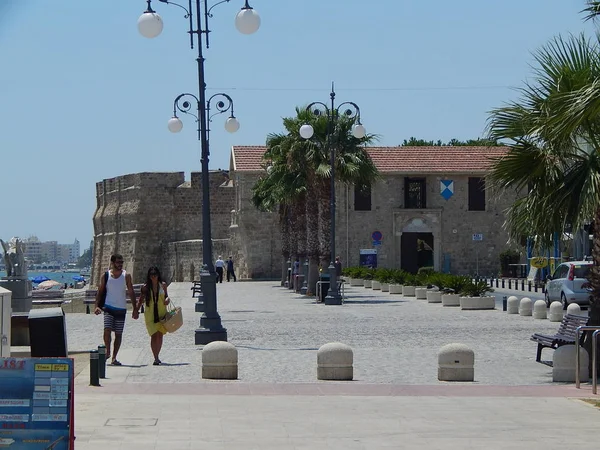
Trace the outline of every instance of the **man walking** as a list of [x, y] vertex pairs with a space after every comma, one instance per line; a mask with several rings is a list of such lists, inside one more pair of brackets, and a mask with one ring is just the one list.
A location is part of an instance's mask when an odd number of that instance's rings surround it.
[[217, 275], [217, 281], [218, 283], [222, 283], [223, 279], [223, 274], [225, 266], [225, 262], [222, 260], [222, 256], [219, 256], [215, 263], [215, 268]]
[[231, 281], [230, 280], [230, 276], [231, 278], [232, 276], [235, 283], [237, 280], [234, 270], [233, 259], [232, 261], [232, 256], [229, 256], [228, 260], [227, 261], [227, 282]]
[[[126, 290], [128, 293], [133, 305], [137, 304], [131, 276], [123, 268], [123, 257], [119, 254], [113, 254], [111, 257], [111, 268], [101, 278], [95, 301], [95, 308], [94, 313], [99, 316], [104, 310], [104, 330], [103, 337], [106, 348], [106, 360], [108, 361], [112, 355], [111, 365], [120, 366], [121, 364], [117, 359], [117, 355], [121, 345], [127, 310]], [[114, 331], [114, 346], [111, 354], [111, 339]], [[101, 308], [101, 299], [104, 299], [103, 305]]]

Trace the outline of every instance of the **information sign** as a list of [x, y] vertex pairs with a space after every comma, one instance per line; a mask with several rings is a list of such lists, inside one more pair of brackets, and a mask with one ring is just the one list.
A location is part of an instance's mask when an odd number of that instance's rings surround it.
[[363, 267], [373, 268], [377, 268], [377, 249], [360, 249], [359, 256], [359, 265]]
[[472, 240], [475, 241], [482, 241], [483, 239], [483, 234], [479, 233], [472, 235]]
[[73, 381], [74, 375], [73, 360], [69, 358], [0, 358], [0, 447], [4, 446], [26, 450], [37, 449], [69, 450], [73, 448]]

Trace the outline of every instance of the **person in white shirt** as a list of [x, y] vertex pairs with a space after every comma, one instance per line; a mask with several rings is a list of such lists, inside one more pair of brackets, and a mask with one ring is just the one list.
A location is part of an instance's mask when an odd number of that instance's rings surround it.
[[222, 258], [222, 256], [218, 256], [218, 258], [215, 263], [215, 268], [217, 275], [217, 280], [218, 284], [223, 282], [223, 277], [225, 265], [225, 263]]

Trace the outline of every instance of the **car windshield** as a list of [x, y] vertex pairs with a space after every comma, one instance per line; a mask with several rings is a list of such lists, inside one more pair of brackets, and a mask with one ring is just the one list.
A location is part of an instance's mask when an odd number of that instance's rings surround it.
[[577, 278], [587, 278], [589, 274], [591, 267], [591, 265], [575, 265], [574, 268], [574, 277]]

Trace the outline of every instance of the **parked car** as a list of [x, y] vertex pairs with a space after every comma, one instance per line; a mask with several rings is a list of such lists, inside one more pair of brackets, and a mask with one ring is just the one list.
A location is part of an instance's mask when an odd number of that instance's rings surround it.
[[570, 261], [561, 264], [557, 267], [552, 275], [547, 277], [546, 282], [546, 287], [545, 300], [548, 306], [554, 301], [560, 301], [565, 309], [572, 303], [576, 303], [580, 305], [589, 305], [591, 293], [588, 288], [589, 284], [587, 278], [593, 263], [592, 261]]

